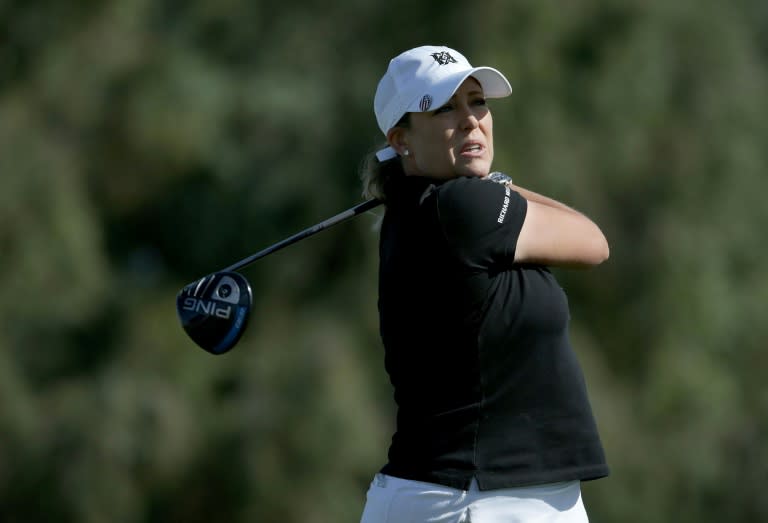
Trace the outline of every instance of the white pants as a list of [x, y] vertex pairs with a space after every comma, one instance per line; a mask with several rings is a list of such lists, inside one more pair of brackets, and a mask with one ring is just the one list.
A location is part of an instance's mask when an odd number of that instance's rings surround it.
[[588, 519], [581, 497], [580, 482], [575, 481], [528, 487], [480, 491], [474, 479], [468, 491], [461, 490], [435, 484], [402, 479], [377, 473], [367, 493], [367, 501], [360, 523], [586, 523]]

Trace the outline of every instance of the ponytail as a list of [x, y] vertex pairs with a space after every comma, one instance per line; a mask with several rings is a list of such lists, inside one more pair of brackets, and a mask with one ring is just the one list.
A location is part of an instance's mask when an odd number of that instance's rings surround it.
[[361, 162], [360, 171], [360, 176], [362, 183], [362, 195], [367, 199], [375, 199], [386, 202], [387, 198], [386, 191], [391, 180], [396, 177], [404, 176], [401, 160], [399, 156], [383, 162], [380, 162], [376, 156], [376, 152], [382, 148], [381, 145], [366, 155]]
[[[402, 159], [398, 156], [391, 159], [380, 162], [376, 156], [376, 152], [388, 146], [388, 143], [383, 143], [371, 151], [363, 158], [360, 168], [360, 176], [362, 183], [362, 194], [367, 199], [375, 198], [386, 203], [387, 196], [386, 191], [390, 181], [394, 178], [405, 175], [402, 164]], [[405, 113], [395, 126], [410, 128], [410, 113]]]

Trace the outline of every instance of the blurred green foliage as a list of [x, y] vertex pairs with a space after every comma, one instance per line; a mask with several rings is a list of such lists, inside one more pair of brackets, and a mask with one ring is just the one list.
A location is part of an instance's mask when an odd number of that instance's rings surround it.
[[611, 244], [612, 259], [594, 271], [557, 273], [573, 304], [573, 341], [583, 362], [613, 474], [583, 489], [594, 522], [768, 521], [768, 395], [762, 381], [768, 366], [768, 248], [764, 240], [768, 219], [768, 4], [761, 0], [622, 0], [441, 2], [303, 1], [294, 3], [119, 0], [68, 2], [0, 0], [0, 519], [5, 522], [357, 522], [368, 482], [385, 459], [394, 413], [376, 325], [376, 211], [265, 258], [245, 272], [256, 292], [252, 325], [234, 352], [213, 358], [188, 341], [175, 319], [175, 294], [183, 285], [359, 202], [358, 163], [380, 139], [372, 111], [373, 91], [390, 57], [416, 44], [443, 43], [461, 50], [475, 63], [498, 66], [513, 82], [514, 96], [494, 103], [497, 167], [520, 183], [582, 209], [602, 226]]

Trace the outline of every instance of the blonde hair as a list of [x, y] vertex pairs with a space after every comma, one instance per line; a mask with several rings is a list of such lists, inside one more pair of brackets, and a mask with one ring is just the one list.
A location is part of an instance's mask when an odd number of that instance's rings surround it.
[[399, 156], [381, 163], [376, 156], [377, 151], [388, 145], [385, 143], [369, 152], [363, 159], [360, 166], [360, 177], [362, 184], [362, 195], [367, 199], [375, 199], [386, 202], [386, 190], [390, 180], [394, 177], [399, 176], [404, 176], [401, 160]]
[[[388, 146], [390, 143], [384, 142], [370, 150], [363, 159], [360, 166], [360, 176], [362, 183], [362, 195], [368, 199], [374, 198], [386, 202], [386, 192], [389, 181], [395, 177], [401, 176], [405, 176], [402, 164], [402, 160], [399, 156], [383, 162], [380, 162], [376, 156], [376, 152]], [[409, 113], [405, 113], [400, 119], [395, 126], [410, 128], [410, 117]]]

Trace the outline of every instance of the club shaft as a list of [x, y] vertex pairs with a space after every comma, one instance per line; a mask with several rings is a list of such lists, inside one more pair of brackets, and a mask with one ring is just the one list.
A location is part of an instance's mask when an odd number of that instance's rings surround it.
[[315, 234], [323, 230], [374, 208], [383, 203], [379, 200], [371, 199], [357, 205], [293, 235], [262, 250], [243, 259], [222, 270], [225, 271], [237, 271], [249, 265], [255, 261], [261, 258]]

